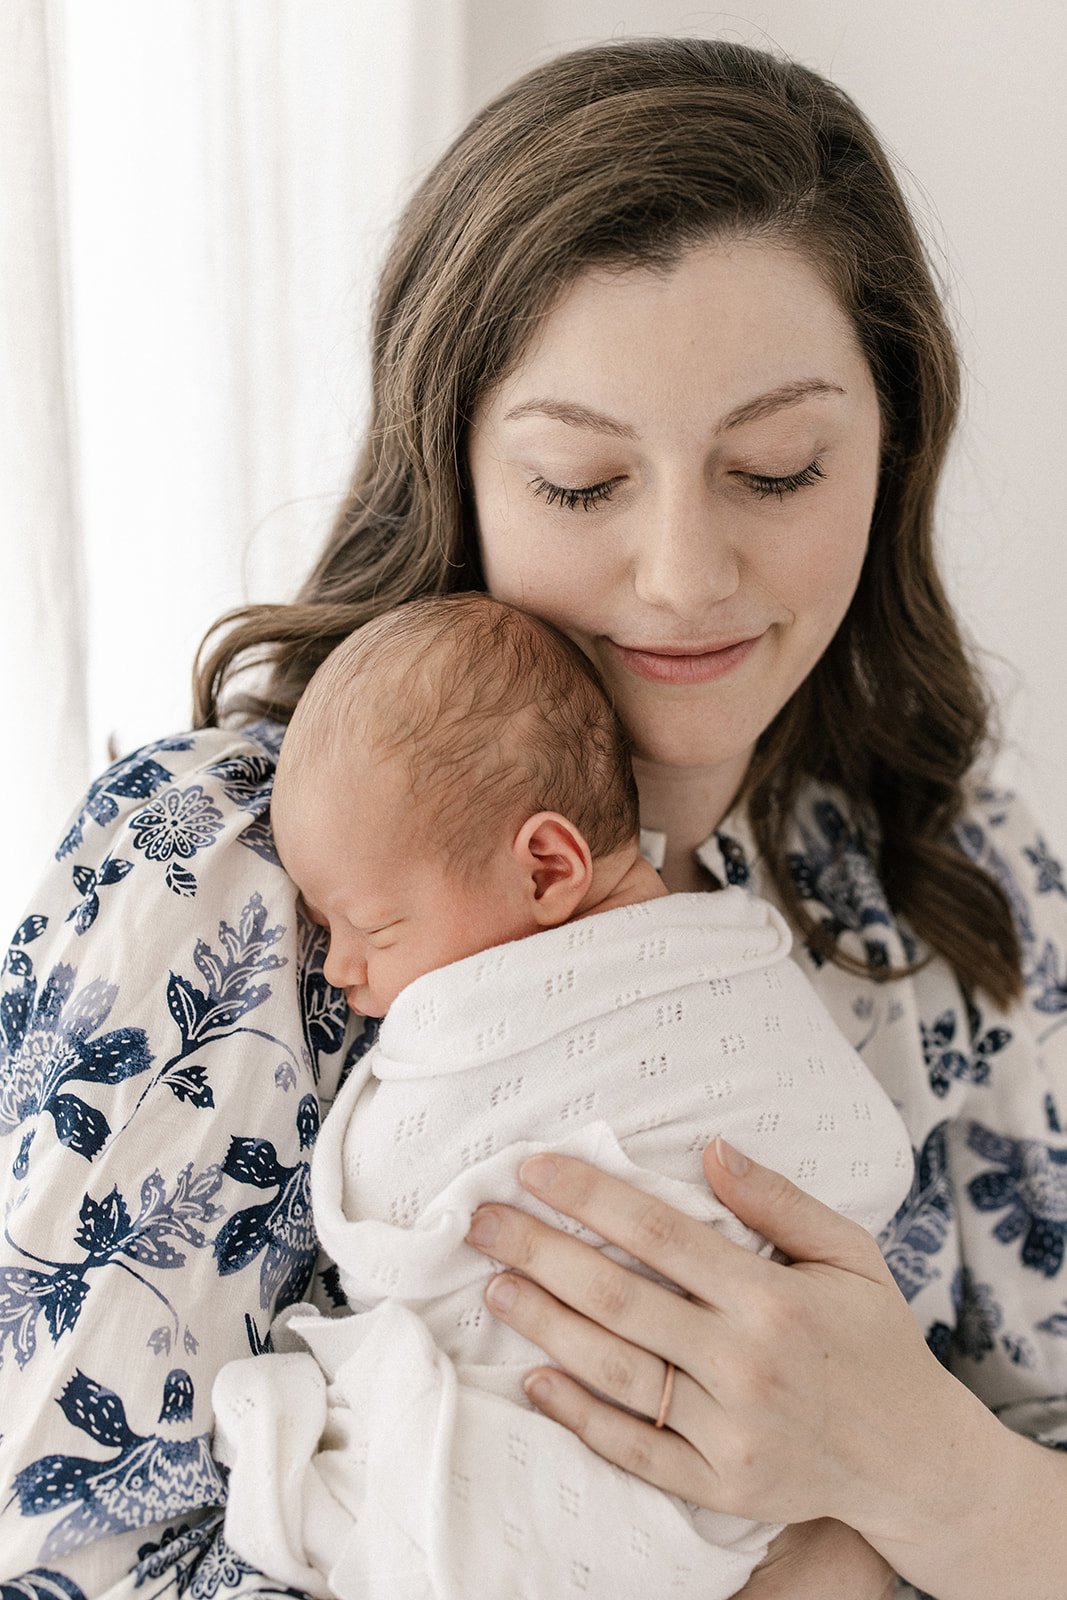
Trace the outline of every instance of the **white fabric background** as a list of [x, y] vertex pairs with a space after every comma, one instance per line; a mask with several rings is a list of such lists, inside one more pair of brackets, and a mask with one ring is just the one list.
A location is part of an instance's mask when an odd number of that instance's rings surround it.
[[69, 804], [108, 754], [188, 723], [190, 658], [204, 628], [224, 606], [291, 593], [325, 529], [359, 432], [366, 378], [365, 329], [375, 266], [400, 200], [472, 109], [523, 68], [577, 42], [654, 31], [712, 34], [777, 45], [835, 77], [861, 102], [905, 167], [947, 279], [968, 367], [968, 413], [943, 502], [944, 560], [962, 612], [992, 661], [1010, 743], [1003, 770], [1026, 788], [1054, 838], [1067, 842], [1067, 719], [1062, 716], [1067, 545], [1063, 538], [1067, 245], [1067, 19], [1054, 0], [884, 0], [776, 0], [726, 13], [662, 0], [250, 0], [105, 0], [5, 0], [0, 9], [0, 725], [6, 754], [0, 796], [0, 923], [16, 918]]

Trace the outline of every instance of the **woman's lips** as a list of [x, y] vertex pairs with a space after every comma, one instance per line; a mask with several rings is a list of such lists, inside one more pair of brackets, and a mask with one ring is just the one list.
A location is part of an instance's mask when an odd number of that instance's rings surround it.
[[653, 682], [673, 684], [687, 684], [707, 682], [724, 676], [738, 667], [749, 657], [763, 637], [763, 633], [713, 647], [680, 648], [670, 649], [630, 647], [621, 645], [610, 639], [605, 640], [613, 656], [632, 673]]

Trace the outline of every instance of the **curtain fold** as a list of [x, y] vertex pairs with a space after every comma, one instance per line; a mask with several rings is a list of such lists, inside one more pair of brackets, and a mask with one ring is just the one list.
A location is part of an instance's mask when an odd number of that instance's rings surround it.
[[288, 598], [304, 575], [350, 469], [365, 413], [369, 305], [378, 265], [401, 201], [465, 114], [466, 1], [276, 0], [112, 0], [98, 7], [58, 0], [6, 0], [0, 11], [0, 399], [5, 425], [0, 431], [0, 635], [5, 653], [5, 870], [0, 876], [0, 921], [12, 927], [68, 809], [87, 780], [115, 752], [189, 725], [191, 660], [203, 631], [222, 610], [252, 600]]
[[0, 9], [0, 419], [0, 682], [3, 686], [3, 779], [0, 783], [0, 836], [5, 842], [0, 902], [6, 924], [14, 922], [54, 841], [57, 825], [83, 785], [88, 771], [86, 648], [81, 532], [76, 506], [66, 285], [66, 205], [54, 8], [40, 0], [8, 0]]

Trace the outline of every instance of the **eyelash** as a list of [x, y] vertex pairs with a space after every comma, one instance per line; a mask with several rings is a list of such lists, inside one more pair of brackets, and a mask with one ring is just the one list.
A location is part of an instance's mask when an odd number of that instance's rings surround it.
[[534, 493], [542, 497], [549, 506], [557, 504], [573, 511], [579, 507], [586, 511], [591, 511], [598, 503], [609, 500], [617, 480], [609, 480], [587, 487], [571, 488], [553, 484], [538, 476], [533, 482], [532, 486]]
[[796, 473], [778, 477], [774, 477], [758, 474], [745, 474], [748, 482], [761, 499], [775, 494], [780, 501], [786, 495], [808, 486], [825, 477], [820, 461], [817, 457], [806, 467]]
[[[554, 484], [541, 477], [533, 479], [531, 487], [549, 506], [558, 505], [572, 511], [580, 508], [587, 512], [610, 499], [618, 480], [608, 480], [591, 486], [574, 488]], [[761, 500], [773, 495], [781, 501], [784, 497], [810, 485], [826, 476], [817, 457], [806, 467], [795, 473], [778, 477], [749, 473], [740, 475]]]

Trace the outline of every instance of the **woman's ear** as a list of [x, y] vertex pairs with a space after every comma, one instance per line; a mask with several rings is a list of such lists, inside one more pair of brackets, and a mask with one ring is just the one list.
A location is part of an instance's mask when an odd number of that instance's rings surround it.
[[575, 913], [591, 886], [593, 874], [591, 852], [583, 836], [576, 826], [558, 813], [539, 812], [527, 819], [513, 841], [512, 855], [521, 870], [528, 889], [528, 907], [535, 921], [543, 928], [559, 926]]

